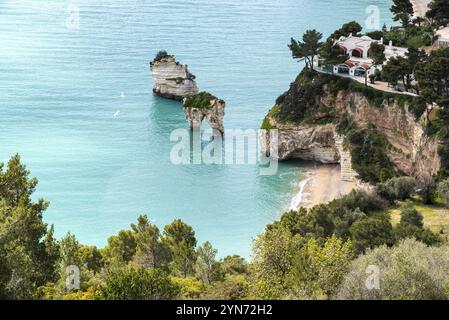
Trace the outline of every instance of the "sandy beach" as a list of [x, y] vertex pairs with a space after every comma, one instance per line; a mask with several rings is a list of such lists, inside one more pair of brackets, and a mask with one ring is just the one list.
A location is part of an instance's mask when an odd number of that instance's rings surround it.
[[415, 14], [418, 17], [425, 17], [425, 15], [428, 10], [428, 6], [431, 1], [432, 0], [411, 0], [412, 3], [414, 8]]
[[292, 202], [292, 209], [297, 209], [301, 207], [310, 208], [317, 204], [329, 202], [349, 193], [358, 186], [356, 182], [347, 182], [341, 180], [340, 170], [340, 166], [332, 164], [331, 165], [317, 164], [307, 164], [306, 167], [305, 179], [301, 181], [301, 189], [299, 193]]

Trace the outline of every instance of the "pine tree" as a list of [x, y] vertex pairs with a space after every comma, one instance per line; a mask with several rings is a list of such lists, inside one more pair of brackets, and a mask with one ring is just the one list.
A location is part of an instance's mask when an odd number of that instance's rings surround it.
[[298, 41], [291, 37], [291, 43], [289, 47], [292, 52], [293, 59], [297, 59], [300, 61], [305, 61], [307, 66], [309, 66], [313, 71], [314, 64], [313, 59], [317, 55], [322, 44], [321, 40], [323, 35], [315, 30], [308, 30], [303, 34], [302, 42]]

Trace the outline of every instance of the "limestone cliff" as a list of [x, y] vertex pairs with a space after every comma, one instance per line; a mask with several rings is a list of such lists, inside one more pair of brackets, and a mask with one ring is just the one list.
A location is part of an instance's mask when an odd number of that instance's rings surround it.
[[[279, 130], [278, 156], [280, 160], [296, 158], [324, 163], [342, 163], [342, 179], [350, 181], [356, 174], [351, 167], [359, 169], [370, 164], [363, 160], [371, 155], [362, 154], [370, 151], [369, 144], [376, 143], [366, 139], [367, 131], [377, 132], [374, 141], [382, 141], [382, 150], [386, 159], [376, 155], [375, 161], [381, 162], [372, 167], [383, 171], [382, 161], [392, 165], [397, 174], [403, 174], [424, 179], [437, 173], [440, 168], [440, 159], [438, 155], [438, 141], [426, 135], [425, 130], [428, 119], [428, 111], [417, 98], [383, 93], [370, 88], [366, 88], [350, 83], [350, 79], [342, 80], [333, 76], [318, 74], [312, 75], [299, 75], [286, 93], [279, 97], [275, 106], [266, 118], [262, 128]], [[351, 143], [358, 140], [358, 147]], [[346, 129], [355, 127], [359, 131]], [[358, 132], [366, 134], [357, 137]]]
[[155, 94], [165, 98], [181, 101], [184, 97], [198, 93], [197, 85], [195, 80], [195, 76], [188, 71], [188, 66], [177, 62], [174, 56], [167, 55], [164, 51], [162, 55], [160, 52], [150, 64], [153, 80], [153, 91]]
[[206, 92], [202, 92], [195, 95], [190, 96], [184, 99], [184, 113], [187, 121], [192, 129], [199, 129], [203, 120], [206, 119], [211, 128], [217, 130], [223, 134], [224, 132], [224, 126], [223, 121], [225, 113], [225, 102]]

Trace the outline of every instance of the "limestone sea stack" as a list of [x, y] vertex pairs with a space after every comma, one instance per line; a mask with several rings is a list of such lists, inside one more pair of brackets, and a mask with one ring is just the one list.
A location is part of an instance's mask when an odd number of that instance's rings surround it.
[[225, 114], [225, 102], [218, 98], [207, 92], [200, 92], [200, 93], [184, 98], [184, 113], [191, 129], [199, 129], [203, 120], [206, 119], [212, 129], [218, 130], [222, 135], [224, 131], [223, 119]]
[[188, 96], [198, 94], [198, 88], [195, 80], [195, 76], [188, 71], [188, 66], [177, 62], [175, 56], [167, 54], [167, 51], [160, 51], [150, 64], [153, 80], [153, 92], [157, 95], [169, 99], [181, 101]]

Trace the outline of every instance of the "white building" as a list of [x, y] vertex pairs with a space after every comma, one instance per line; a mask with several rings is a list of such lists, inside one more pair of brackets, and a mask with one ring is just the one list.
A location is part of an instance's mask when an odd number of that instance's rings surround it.
[[443, 28], [442, 28], [437, 31], [436, 32], [436, 36], [438, 36], [438, 38], [435, 43], [435, 45], [441, 47], [445, 47], [449, 46], [449, 27], [445, 27]]
[[343, 37], [339, 37], [341, 38], [335, 42], [346, 52], [350, 57], [368, 59], [369, 53], [370, 48], [372, 43], [376, 43], [381, 44], [384, 40], [374, 40], [367, 36], [357, 37], [353, 37], [351, 34], [348, 38]]
[[[342, 37], [335, 42], [343, 51], [349, 55], [349, 59], [343, 64], [333, 66], [333, 73], [345, 74], [356, 77], [365, 77], [375, 73], [376, 69], [382, 70], [382, 65], [375, 65], [373, 61], [370, 57], [370, 50], [372, 43], [383, 44], [383, 39], [379, 40], [375, 40], [367, 36], [357, 37], [351, 35], [348, 37]], [[385, 52], [386, 60], [384, 64], [393, 57], [404, 56], [408, 52], [406, 48], [397, 47], [393, 46], [391, 40], [389, 45], [385, 47]]]

